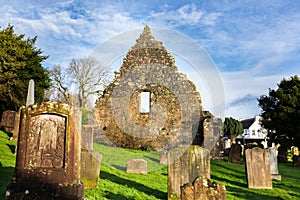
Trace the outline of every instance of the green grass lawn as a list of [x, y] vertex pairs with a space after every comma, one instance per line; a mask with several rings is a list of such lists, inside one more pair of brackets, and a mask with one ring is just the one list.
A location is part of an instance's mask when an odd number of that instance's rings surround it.
[[[113, 199], [117, 200], [130, 199], [139, 199], [143, 200], [160, 199], [167, 199], [167, 166], [159, 164], [159, 155], [155, 152], [149, 152], [123, 149], [107, 147], [103, 145], [95, 144], [93, 150], [101, 152], [103, 156], [101, 168], [100, 179], [98, 183], [98, 188], [85, 190], [85, 195], [89, 200], [98, 199]], [[227, 199], [246, 199], [269, 200], [282, 199], [282, 200], [291, 199], [300, 200], [300, 169], [292, 167], [291, 164], [279, 164], [279, 171], [282, 177], [281, 181], [273, 180], [273, 190], [267, 190], [247, 189], [245, 170], [243, 164], [236, 164], [220, 161], [211, 161], [211, 179], [226, 186], [227, 192]], [[4, 199], [6, 186], [11, 180], [14, 171], [15, 157], [11, 150], [14, 149], [15, 142], [9, 140], [9, 135], [0, 131], [0, 199]], [[125, 172], [126, 161], [134, 158], [139, 158], [147, 160], [149, 172], [147, 175], [131, 174]]]

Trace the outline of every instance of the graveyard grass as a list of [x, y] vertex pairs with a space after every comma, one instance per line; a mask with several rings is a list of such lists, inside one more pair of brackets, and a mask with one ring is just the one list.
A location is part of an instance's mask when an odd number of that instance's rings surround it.
[[[102, 153], [103, 157], [101, 168], [100, 178], [97, 189], [85, 189], [85, 197], [90, 200], [103, 199], [140, 199], [144, 200], [159, 199], [167, 199], [167, 166], [159, 164], [159, 155], [154, 152], [149, 152], [108, 147], [98, 144], [94, 144], [94, 150]], [[222, 161], [211, 161], [211, 179], [226, 186], [226, 193], [227, 199], [260, 199], [269, 200], [280, 199], [284, 200], [289, 199], [300, 199], [300, 187], [299, 183], [300, 177], [300, 168], [291, 167], [291, 163], [285, 164], [279, 164], [279, 171], [282, 177], [282, 181], [273, 180], [273, 190], [267, 190], [248, 189], [247, 187], [244, 164], [234, 164]], [[5, 195], [6, 185], [10, 183], [13, 175], [16, 156], [12, 153], [17, 142], [9, 140], [10, 134], [0, 131], [0, 199], [4, 199]], [[131, 174], [125, 172], [126, 161], [134, 158], [141, 158], [147, 160], [149, 173], [147, 175]]]

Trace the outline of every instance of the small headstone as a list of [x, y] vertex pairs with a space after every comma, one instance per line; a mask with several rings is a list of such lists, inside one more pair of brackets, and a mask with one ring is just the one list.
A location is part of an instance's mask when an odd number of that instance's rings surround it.
[[100, 153], [89, 150], [83, 149], [81, 151], [80, 178], [84, 185], [84, 188], [97, 188], [98, 184], [99, 177], [100, 175], [100, 171], [102, 156]]
[[27, 95], [26, 106], [27, 107], [34, 104], [34, 81], [31, 79], [29, 82]]
[[129, 160], [126, 164], [126, 172], [128, 173], [143, 174], [147, 174], [147, 161], [146, 161], [142, 159], [131, 159], [133, 160]]
[[15, 124], [16, 113], [15, 111], [7, 110], [2, 113], [2, 117], [0, 125], [1, 126], [6, 130], [4, 131], [13, 132]]
[[168, 199], [180, 199], [180, 187], [187, 183], [191, 183], [198, 177], [206, 178], [210, 178], [210, 155], [208, 150], [203, 148], [199, 146], [194, 145], [189, 147], [185, 146], [178, 147], [171, 149], [168, 153]]
[[81, 132], [81, 149], [93, 150], [93, 127], [88, 125], [84, 125], [83, 127], [82, 125]]
[[197, 178], [193, 183], [193, 184], [188, 183], [181, 187], [181, 200], [210, 200], [214, 199], [221, 200], [226, 200], [226, 190], [225, 186], [222, 185], [214, 182], [212, 184], [209, 179], [201, 178]]
[[229, 154], [229, 156], [228, 161], [232, 163], [238, 163], [239, 165], [241, 156], [242, 148], [240, 144], [233, 144], [231, 147]]
[[300, 156], [298, 156], [294, 155], [293, 158], [293, 163], [294, 167], [300, 167]]
[[167, 151], [163, 151], [161, 152], [160, 153], [160, 164], [167, 164], [168, 162], [168, 152]]
[[262, 149], [258, 147], [254, 147], [254, 148], [245, 150], [246, 170], [247, 180], [248, 186], [249, 188], [260, 189], [272, 189], [272, 181], [270, 167], [270, 154], [268, 149]]
[[297, 147], [293, 147], [292, 150], [292, 155], [295, 156], [299, 156], [299, 148]]
[[268, 149], [270, 154], [270, 167], [272, 179], [281, 180], [281, 175], [279, 175], [278, 168], [278, 162], [277, 158], [278, 152], [276, 147], [272, 147]]

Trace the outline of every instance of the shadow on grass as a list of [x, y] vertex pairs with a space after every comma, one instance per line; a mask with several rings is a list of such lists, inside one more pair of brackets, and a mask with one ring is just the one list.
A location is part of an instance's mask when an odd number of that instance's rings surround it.
[[[221, 178], [213, 175], [211, 175], [211, 178], [216, 181], [218, 182], [221, 181], [219, 182], [224, 182], [229, 184], [234, 185], [238, 187], [247, 188], [247, 184], [235, 181], [230, 180], [225, 178]], [[227, 187], [226, 184], [225, 186]]]
[[[100, 178], [102, 179], [106, 179], [121, 185], [126, 185], [129, 187], [134, 188], [139, 191], [143, 192], [149, 195], [151, 195], [159, 199], [165, 199], [167, 198], [167, 194], [163, 192], [150, 188], [140, 183], [127, 179], [119, 177], [113, 174], [107, 173], [109, 172], [102, 171], [100, 174]], [[123, 199], [121, 198], [115, 198], [118, 199]]]
[[0, 199], [2, 199], [1, 197], [3, 197], [4, 198], [6, 193], [6, 189], [7, 185], [11, 183], [12, 181], [13, 175], [15, 168], [13, 167], [0, 167], [0, 195]]
[[[126, 171], [126, 167], [121, 166], [113, 164], [111, 166], [117, 169], [125, 172]], [[101, 171], [101, 173], [102, 173], [102, 172]]]
[[11, 152], [11, 153], [15, 154], [16, 152], [16, 145], [12, 145], [8, 144], [7, 145], [9, 148]]
[[230, 191], [231, 195], [235, 197], [244, 199], [259, 200], [285, 200], [284, 198], [280, 197], [276, 197], [263, 194], [256, 193], [247, 188], [243, 188], [228, 186], [226, 186], [226, 190], [229, 191]]
[[127, 200], [135, 200], [135, 198], [133, 197], [126, 197], [120, 194], [115, 194], [111, 192], [107, 191], [106, 192], [104, 196], [105, 197], [108, 199], [115, 200], [113, 199], [118, 200], [124, 200], [122, 199]]
[[160, 160], [149, 156], [145, 156], [143, 157], [147, 158], [152, 161], [158, 163], [160, 163]]

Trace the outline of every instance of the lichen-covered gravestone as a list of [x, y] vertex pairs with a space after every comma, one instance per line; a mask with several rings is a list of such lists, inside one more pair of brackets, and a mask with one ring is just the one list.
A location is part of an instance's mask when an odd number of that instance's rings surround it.
[[100, 170], [102, 158], [102, 155], [98, 152], [93, 151], [93, 127], [91, 126], [82, 126], [81, 133], [81, 151], [80, 172], [80, 180], [84, 183], [84, 187], [87, 188], [97, 188], [100, 174]]
[[231, 147], [229, 155], [228, 161], [232, 163], [236, 163], [239, 164], [240, 162], [241, 155], [242, 149], [241, 145], [237, 144], [233, 144]]
[[214, 200], [212, 199], [219, 200], [226, 200], [226, 190], [225, 186], [222, 185], [214, 182], [212, 183], [209, 179], [203, 178], [197, 178], [192, 184], [188, 183], [181, 187], [181, 200]]
[[248, 187], [250, 188], [259, 189], [272, 189], [272, 181], [270, 167], [270, 154], [268, 149], [262, 149], [258, 147], [255, 147], [251, 149], [247, 149], [245, 152], [246, 166], [246, 171]]
[[170, 150], [168, 154], [168, 200], [175, 200], [180, 199], [180, 187], [187, 183], [192, 183], [198, 177], [206, 178], [210, 178], [210, 155], [208, 150], [203, 148], [199, 146], [194, 145], [189, 147], [185, 146], [177, 147]]
[[75, 199], [83, 199], [83, 186], [80, 181], [80, 136], [78, 132], [78, 125], [81, 124], [80, 119], [80, 115], [69, 105], [52, 102], [22, 108], [21, 113], [20, 130], [18, 140], [18, 147], [14, 181], [7, 188], [6, 199]]

